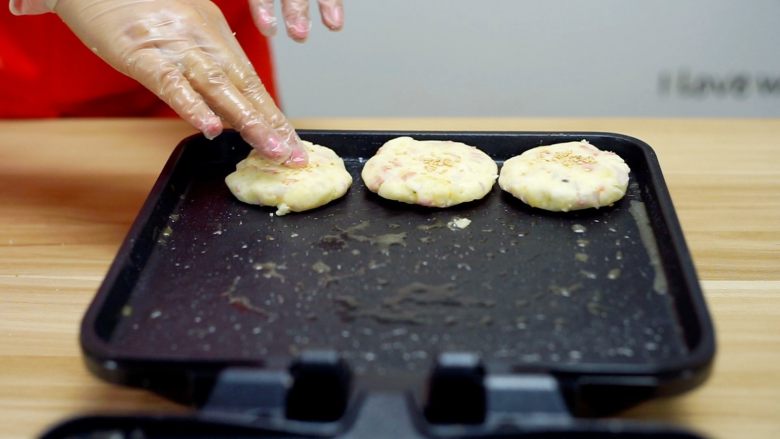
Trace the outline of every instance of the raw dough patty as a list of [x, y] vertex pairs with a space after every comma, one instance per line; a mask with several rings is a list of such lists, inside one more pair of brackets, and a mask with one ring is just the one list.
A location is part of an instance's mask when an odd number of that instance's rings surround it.
[[629, 168], [623, 160], [615, 153], [601, 150], [583, 140], [579, 142], [572, 142], [536, 147], [506, 161], [503, 165], [498, 182], [501, 188], [531, 206], [551, 211], [569, 211], [610, 205], [623, 197], [627, 189]]
[[342, 159], [335, 154], [331, 149], [303, 141], [309, 156], [309, 164], [302, 168], [292, 168], [270, 162], [253, 150], [248, 157], [237, 164], [236, 171], [226, 177], [225, 182], [232, 193], [241, 201], [246, 203], [277, 207], [276, 214], [280, 216], [290, 212], [300, 212], [321, 206], [344, 195], [352, 182], [352, 177], [346, 170]]
[[377, 151], [376, 155], [367, 161], [362, 171], [362, 178], [369, 190], [386, 199], [432, 207], [446, 207], [482, 198], [490, 191], [497, 177], [497, 165], [488, 155], [473, 146], [451, 141], [418, 141], [409, 137], [400, 137], [388, 141]]

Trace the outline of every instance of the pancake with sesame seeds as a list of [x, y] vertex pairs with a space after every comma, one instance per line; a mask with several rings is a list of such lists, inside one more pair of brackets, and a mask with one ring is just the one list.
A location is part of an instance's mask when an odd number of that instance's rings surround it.
[[343, 196], [347, 191], [352, 182], [352, 177], [346, 170], [342, 159], [329, 148], [303, 141], [309, 158], [308, 166], [300, 168], [293, 168], [271, 162], [260, 155], [255, 149], [247, 157], [236, 165], [236, 170], [225, 178], [226, 184], [235, 197], [245, 203], [277, 207], [276, 214], [280, 216], [292, 212], [299, 212], [319, 207]]
[[501, 188], [530, 206], [551, 211], [567, 211], [601, 207], [610, 205], [621, 199], [625, 194], [627, 189], [630, 169], [620, 156], [612, 152], [600, 150], [584, 140], [579, 142], [570, 142], [538, 147], [529, 150], [506, 161], [502, 168], [498, 182]]
[[372, 158], [367, 161], [362, 171], [361, 176], [368, 189], [386, 199], [425, 206], [442, 208], [480, 199], [490, 192], [496, 180], [498, 171], [496, 163], [486, 154], [475, 147], [452, 141], [419, 141], [409, 137], [398, 137], [385, 143]]

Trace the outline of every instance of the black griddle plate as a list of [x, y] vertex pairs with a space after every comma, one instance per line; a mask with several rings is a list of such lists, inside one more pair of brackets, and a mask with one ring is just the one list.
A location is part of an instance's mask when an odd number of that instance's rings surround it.
[[[336, 350], [366, 387], [401, 388], [426, 378], [438, 353], [467, 352], [479, 354], [489, 370], [503, 373], [542, 372], [598, 387], [613, 377], [649, 379], [650, 396], [681, 391], [701, 382], [714, 355], [714, 334], [690, 257], [654, 153], [644, 142], [620, 135], [600, 133], [559, 133], [345, 132], [301, 131], [302, 138], [334, 149], [344, 160], [355, 181], [345, 197], [317, 210], [276, 217], [273, 209], [242, 204], [232, 196], [222, 180], [250, 150], [234, 131], [210, 142], [197, 135], [183, 141], [170, 159], [121, 249], [83, 322], [81, 342], [93, 371], [114, 382], [155, 387], [150, 377], [160, 373], [171, 383], [184, 374], [212, 376], [225, 367], [242, 365], [285, 369], [303, 350]], [[559, 214], [529, 208], [496, 187], [484, 199], [446, 209], [430, 209], [384, 200], [366, 190], [360, 178], [361, 165], [387, 140], [401, 135], [459, 141], [478, 147], [499, 162], [539, 145], [586, 139], [599, 148], [617, 152], [632, 169], [627, 196], [611, 207]], [[452, 229], [446, 225], [457, 217], [472, 221], [465, 229]]]

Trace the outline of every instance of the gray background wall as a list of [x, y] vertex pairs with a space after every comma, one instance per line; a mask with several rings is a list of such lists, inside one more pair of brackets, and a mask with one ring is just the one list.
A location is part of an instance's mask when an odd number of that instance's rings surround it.
[[[272, 43], [284, 110], [292, 117], [345, 116], [640, 116], [780, 116], [780, 0], [484, 0], [345, 0], [346, 27], [341, 33], [330, 33], [316, 20], [309, 41], [301, 46], [280, 34]], [[314, 20], [320, 19], [313, 4]]]

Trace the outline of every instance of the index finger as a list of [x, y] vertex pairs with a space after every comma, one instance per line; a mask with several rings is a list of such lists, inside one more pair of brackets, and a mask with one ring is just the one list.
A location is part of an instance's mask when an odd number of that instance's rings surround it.
[[187, 67], [188, 72], [187, 77], [194, 90], [201, 94], [209, 106], [224, 118], [239, 131], [244, 140], [268, 158], [277, 162], [286, 162], [291, 158], [292, 148], [285, 139], [273, 130], [258, 109], [240, 92], [221, 66], [208, 56], [196, 50], [192, 50], [185, 55], [183, 62]]
[[343, 26], [344, 21], [343, 10], [343, 0], [318, 0], [320, 13], [323, 24], [331, 30], [335, 31], [340, 30]]
[[277, 19], [274, 12], [274, 0], [250, 0], [249, 3], [251, 15], [256, 26], [264, 36], [271, 37], [276, 34], [277, 26]]
[[293, 40], [300, 42], [305, 41], [308, 36], [311, 26], [309, 18], [309, 0], [282, 0], [282, 10], [288, 34]]
[[225, 72], [230, 80], [262, 116], [272, 130], [281, 135], [283, 139], [291, 148], [291, 157], [285, 164], [291, 166], [303, 166], [307, 164], [308, 157], [300, 139], [295, 130], [286, 117], [277, 106], [258, 76], [251, 68], [241, 68], [241, 66], [252, 67], [247, 60], [244, 64], [239, 60], [225, 64]]

